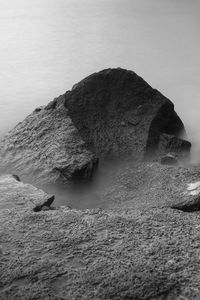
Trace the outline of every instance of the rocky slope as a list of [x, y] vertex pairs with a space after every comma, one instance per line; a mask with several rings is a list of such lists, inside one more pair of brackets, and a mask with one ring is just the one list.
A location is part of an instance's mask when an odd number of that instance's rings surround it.
[[[154, 180], [159, 177], [164, 179], [166, 173], [167, 184], [164, 188], [162, 196], [167, 194], [163, 199], [158, 192], [154, 198], [152, 187], [143, 184], [143, 193], [146, 197], [145, 205], [137, 204], [142, 197], [135, 198], [133, 194], [135, 187], [135, 177], [127, 178], [125, 196], [122, 186], [114, 194], [119, 197], [116, 207], [104, 210], [100, 209], [75, 210], [64, 207], [51, 209], [51, 203], [47, 203], [52, 197], [33, 187], [18, 181], [12, 176], [0, 176], [0, 299], [6, 300], [15, 299], [33, 300], [40, 299], [165, 299], [186, 299], [191, 300], [200, 298], [200, 262], [199, 258], [200, 238], [200, 215], [198, 211], [200, 204], [199, 196], [200, 191], [199, 172], [195, 170], [168, 167], [155, 164], [145, 164], [138, 169], [138, 181], [141, 174], [148, 172], [144, 181], [152, 179], [152, 171], [156, 173]], [[181, 210], [183, 197], [187, 207], [193, 207], [194, 199], [197, 205], [195, 210], [192, 214]], [[175, 195], [180, 197], [175, 200], [180, 209], [173, 209], [171, 201]], [[38, 205], [43, 207], [37, 213], [35, 209]], [[110, 195], [111, 207], [113, 203], [112, 195]], [[158, 188], [161, 192], [162, 188], [158, 183]]]
[[38, 184], [55, 183], [67, 183], [75, 180], [91, 178], [97, 166], [98, 159], [113, 157], [123, 159], [127, 157], [132, 158], [136, 161], [140, 161], [146, 158], [157, 158], [168, 152], [175, 152], [180, 157], [189, 153], [191, 144], [179, 138], [180, 134], [184, 134], [185, 130], [182, 122], [175, 112], [173, 103], [156, 90], [152, 88], [141, 78], [133, 72], [121, 69], [108, 69], [91, 75], [76, 85], [64, 95], [57, 98], [45, 107], [38, 108], [22, 122], [17, 125], [0, 143], [0, 172], [18, 173], [24, 180]]

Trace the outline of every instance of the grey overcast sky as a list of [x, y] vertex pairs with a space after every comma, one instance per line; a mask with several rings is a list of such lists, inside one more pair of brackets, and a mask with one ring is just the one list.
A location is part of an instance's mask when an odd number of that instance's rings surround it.
[[0, 0], [0, 95], [0, 112], [1, 132], [8, 129], [39, 105], [45, 104], [53, 98], [69, 89], [75, 83], [91, 73], [109, 67], [122, 67], [133, 70], [154, 87], [158, 89], [174, 102], [177, 111], [192, 134], [196, 136], [200, 135], [198, 130], [200, 105], [199, 97], [200, 91], [200, 42], [199, 38], [200, 20], [200, 0], [194, 0], [11, 0]]

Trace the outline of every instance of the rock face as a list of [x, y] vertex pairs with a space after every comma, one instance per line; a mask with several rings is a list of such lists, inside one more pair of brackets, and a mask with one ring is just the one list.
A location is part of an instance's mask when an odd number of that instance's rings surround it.
[[91, 75], [76, 85], [64, 95], [57, 98], [46, 106], [38, 108], [22, 122], [17, 125], [0, 143], [0, 171], [5, 172], [17, 173], [23, 179], [39, 184], [59, 182], [66, 183], [73, 181], [91, 178], [97, 166], [98, 159], [112, 157], [123, 159], [130, 156], [135, 162], [156, 157], [167, 152], [172, 148], [179, 156], [183, 156], [190, 151], [191, 144], [178, 138], [185, 130], [182, 122], [175, 112], [173, 103], [156, 90], [152, 88], [141, 78], [133, 72], [121, 69], [108, 69]]
[[180, 204], [182, 200], [189, 206], [195, 202], [199, 204], [200, 184], [197, 180], [200, 175], [198, 170], [178, 168], [153, 164], [141, 164], [130, 173], [119, 174], [120, 185], [116, 182], [116, 188], [107, 193], [107, 201], [112, 209], [89, 209], [82, 211], [63, 207], [46, 210], [34, 211], [34, 206], [44, 204], [51, 196], [31, 186], [18, 181], [12, 176], [0, 176], [0, 299], [22, 299], [26, 300], [59, 299], [136, 299], [140, 300], [151, 299], [159, 300], [164, 299], [174, 300], [185, 299], [192, 300], [200, 298], [200, 261], [199, 257], [200, 241], [200, 216], [198, 212], [190, 213], [177, 209], [170, 208], [172, 203]]

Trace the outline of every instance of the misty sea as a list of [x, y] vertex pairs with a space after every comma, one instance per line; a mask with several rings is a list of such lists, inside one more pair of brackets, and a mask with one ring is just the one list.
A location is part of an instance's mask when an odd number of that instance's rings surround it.
[[38, 106], [44, 105], [57, 96], [63, 93], [84, 77], [92, 73], [108, 67], [119, 67], [131, 69], [141, 76], [152, 86], [157, 89], [174, 102], [176, 111], [182, 119], [188, 133], [188, 137], [193, 143], [194, 160], [200, 160], [199, 116], [200, 104], [199, 98], [200, 90], [200, 74], [199, 61], [200, 43], [198, 38], [200, 23], [198, 16], [200, 5], [199, 1], [143, 0], [40, 0], [16, 0], [10, 1], [0, 0], [0, 92], [0, 136], [4, 134]]

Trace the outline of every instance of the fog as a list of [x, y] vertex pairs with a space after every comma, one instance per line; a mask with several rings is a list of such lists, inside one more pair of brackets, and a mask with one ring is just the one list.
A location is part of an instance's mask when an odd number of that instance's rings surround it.
[[193, 143], [192, 154], [192, 161], [198, 164], [200, 160], [199, 116], [200, 104], [199, 98], [200, 90], [200, 46], [199, 35], [200, 23], [199, 14], [200, 4], [199, 0], [86, 0], [0, 0], [0, 34], [1, 38], [0, 49], [0, 135], [4, 134], [38, 106], [46, 104], [55, 97], [63, 93], [84, 77], [92, 73], [108, 67], [119, 67], [131, 69], [141, 76], [153, 87], [157, 89], [174, 102], [175, 108], [185, 125], [189, 140]]
[[117, 179], [120, 174], [128, 168], [133, 167], [133, 163], [113, 160], [114, 161], [108, 161], [104, 160], [99, 162], [98, 168], [92, 180], [88, 181], [77, 182], [73, 184], [65, 186], [65, 185], [52, 184], [48, 186], [42, 186], [43, 190], [50, 194], [56, 195], [54, 203], [55, 206], [65, 205], [71, 208], [83, 209], [88, 208], [107, 208], [107, 202], [106, 200], [109, 196], [109, 204], [113, 196], [111, 196]]

